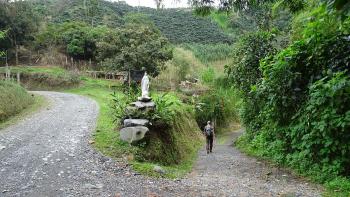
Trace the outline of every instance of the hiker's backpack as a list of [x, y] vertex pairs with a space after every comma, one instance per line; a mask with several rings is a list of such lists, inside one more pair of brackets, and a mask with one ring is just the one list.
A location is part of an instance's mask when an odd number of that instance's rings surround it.
[[213, 128], [211, 127], [206, 126], [204, 130], [206, 136], [212, 136], [213, 134]]

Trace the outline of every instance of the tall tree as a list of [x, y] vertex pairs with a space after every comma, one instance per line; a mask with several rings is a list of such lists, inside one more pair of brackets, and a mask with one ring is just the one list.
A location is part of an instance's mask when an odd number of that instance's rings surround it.
[[[5, 37], [6, 35], [6, 32], [4, 31], [0, 31], [0, 44], [1, 42]], [[0, 58], [5, 56], [5, 52], [1, 50], [0, 51]]]
[[155, 76], [159, 75], [160, 70], [164, 68], [166, 62], [172, 58], [172, 47], [168, 41], [160, 33], [160, 32], [152, 27], [141, 25], [130, 24], [123, 28], [116, 31], [111, 31], [107, 36], [103, 36], [101, 40], [97, 44], [97, 60], [104, 69], [109, 70], [116, 70], [120, 71], [133, 70], [141, 70], [144, 68], [150, 75]]
[[11, 48], [15, 50], [16, 64], [17, 66], [18, 62], [18, 50], [20, 45], [24, 45], [27, 41], [33, 40], [32, 34], [37, 31], [39, 20], [34, 11], [32, 6], [30, 2], [26, 1], [17, 1], [13, 2], [5, 1], [0, 1], [0, 29], [7, 30], [7, 37], [11, 42]]

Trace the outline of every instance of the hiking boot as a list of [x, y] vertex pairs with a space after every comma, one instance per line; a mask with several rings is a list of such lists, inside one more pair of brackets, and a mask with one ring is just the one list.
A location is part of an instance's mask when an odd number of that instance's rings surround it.
[[207, 150], [207, 154], [209, 154], [209, 150]]

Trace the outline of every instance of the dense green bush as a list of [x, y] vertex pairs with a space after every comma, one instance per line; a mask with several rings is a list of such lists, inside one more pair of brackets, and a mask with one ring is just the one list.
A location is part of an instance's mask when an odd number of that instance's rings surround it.
[[130, 69], [135, 70], [140, 70], [145, 69], [151, 76], [157, 76], [164, 67], [165, 63], [172, 58], [172, 47], [166, 38], [163, 37], [157, 29], [148, 26], [131, 24], [116, 31], [110, 30], [110, 33], [106, 36], [100, 38], [97, 42], [96, 58], [102, 68], [106, 70], [113, 70], [126, 71]]
[[212, 90], [194, 99], [194, 105], [197, 107], [195, 108], [196, 114], [196, 120], [199, 126], [204, 127], [208, 120], [213, 121], [216, 127], [224, 127], [231, 122], [238, 120], [238, 107], [240, 103], [240, 98], [238, 94], [235, 89], [229, 86], [228, 79], [224, 78], [217, 78], [214, 82], [210, 83], [214, 86]]
[[274, 53], [275, 51], [272, 41], [273, 41], [273, 35], [267, 32], [259, 32], [255, 33], [249, 34], [241, 39], [238, 43], [233, 52], [233, 61], [231, 65], [226, 70], [228, 74], [232, 79], [235, 86], [239, 88], [243, 94], [248, 95], [251, 89], [254, 85], [261, 80], [262, 75], [259, 69], [259, 61], [265, 57], [269, 55]]
[[20, 112], [34, 102], [34, 100], [32, 96], [26, 92], [26, 90], [20, 86], [14, 83], [5, 81], [0, 81], [0, 101], [1, 99], [0, 106], [0, 122], [2, 122], [12, 116]]
[[349, 76], [343, 73], [337, 73], [333, 75], [317, 81], [311, 85], [308, 92], [309, 98], [307, 102], [300, 109], [293, 119], [290, 130], [287, 135], [290, 140], [290, 147], [292, 151], [288, 154], [287, 159], [294, 166], [301, 167], [301, 170], [306, 170], [311, 166], [320, 171], [324, 171], [326, 176], [330, 174], [336, 175], [340, 174], [348, 176], [350, 175], [350, 122], [350, 80]]
[[104, 37], [108, 34], [111, 34], [112, 30], [106, 27], [102, 26], [97, 27], [93, 28], [89, 26], [85, 23], [79, 22], [68, 22], [60, 24], [52, 24], [48, 25], [46, 29], [36, 36], [36, 39], [34, 43], [36, 50], [43, 51], [57, 47], [59, 48], [61, 52], [78, 59], [83, 59], [88, 60], [90, 59], [95, 60], [96, 52], [97, 49], [96, 42], [100, 39]]
[[215, 70], [210, 66], [208, 66], [205, 70], [204, 68], [202, 72], [201, 73], [201, 82], [205, 84], [212, 84], [214, 81], [216, 76], [215, 75]]
[[166, 61], [172, 58], [172, 48], [168, 40], [161, 35], [159, 31], [152, 25], [148, 26], [137, 24], [129, 24], [122, 28], [116, 29], [112, 29], [105, 26], [92, 27], [83, 22], [68, 22], [66, 23], [49, 25], [46, 30], [38, 35], [35, 44], [36, 48], [43, 51], [56, 47], [60, 48], [62, 52], [77, 59], [90, 60], [97, 62], [101, 69], [109, 71], [114, 70], [123, 71], [131, 69], [136, 70], [146, 69], [150, 75], [156, 76], [160, 72]]
[[[260, 61], [260, 70], [255, 69], [233, 69], [229, 70], [236, 86], [242, 90], [244, 99], [241, 117], [247, 129], [247, 135], [240, 140], [237, 144], [248, 143], [248, 150], [261, 156], [271, 158], [276, 161], [293, 167], [303, 174], [308, 174], [321, 181], [330, 180], [339, 175], [349, 176], [350, 156], [350, 147], [348, 142], [350, 138], [349, 128], [350, 124], [350, 90], [349, 86], [350, 82], [349, 73], [350, 59], [349, 18], [343, 21], [338, 20], [337, 15], [328, 13], [324, 5], [300, 15], [310, 15], [309, 20], [303, 22], [303, 29], [297, 28], [298, 32], [294, 32], [296, 40], [288, 47], [282, 50], [275, 55], [269, 56]], [[234, 66], [238, 67], [241, 63], [247, 61], [246, 56], [241, 56]], [[237, 80], [236, 76], [255, 76], [250, 80]], [[299, 17], [296, 22], [300, 25]]]
[[128, 110], [127, 108], [131, 103], [136, 101], [136, 98], [139, 92], [138, 90], [133, 90], [129, 94], [121, 95], [113, 93], [113, 106], [114, 112], [115, 122], [120, 122], [122, 125], [122, 121], [127, 118], [134, 118], [147, 119], [154, 124], [162, 125], [166, 127], [171, 126], [176, 115], [178, 111], [178, 107], [181, 105], [181, 101], [174, 95], [168, 94], [167, 93], [163, 94], [158, 94], [153, 96], [153, 99], [156, 106], [154, 110], [148, 110], [144, 111], [136, 110]]
[[233, 52], [233, 60], [231, 64], [226, 69], [227, 74], [231, 80], [234, 87], [237, 88], [242, 96], [243, 100], [241, 104], [240, 114], [242, 123], [246, 126], [248, 130], [255, 130], [261, 127], [262, 120], [257, 116], [263, 104], [256, 101], [260, 101], [260, 99], [255, 95], [250, 92], [256, 88], [256, 84], [262, 80], [262, 74], [259, 68], [259, 62], [265, 57], [274, 53], [275, 49], [272, 42], [274, 37], [273, 35], [267, 32], [259, 32], [255, 33], [249, 34], [244, 37], [237, 43]]

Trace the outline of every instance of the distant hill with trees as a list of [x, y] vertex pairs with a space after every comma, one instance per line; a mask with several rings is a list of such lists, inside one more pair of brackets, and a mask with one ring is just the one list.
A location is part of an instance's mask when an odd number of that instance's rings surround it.
[[183, 43], [200, 43], [204, 44], [215, 43], [232, 43], [232, 38], [225, 33], [218, 25], [216, 22], [207, 17], [202, 17], [194, 15], [191, 9], [162, 9], [158, 10], [145, 7], [133, 7], [123, 2], [115, 2], [91, 0], [65, 0], [61, 1], [55, 0], [33, 0], [34, 4], [37, 11], [43, 15], [48, 22], [59, 23], [75, 21], [80, 21], [95, 25], [105, 25], [109, 27], [119, 27], [125, 24], [125, 16], [132, 14], [141, 14], [150, 19], [169, 41], [176, 44]]

